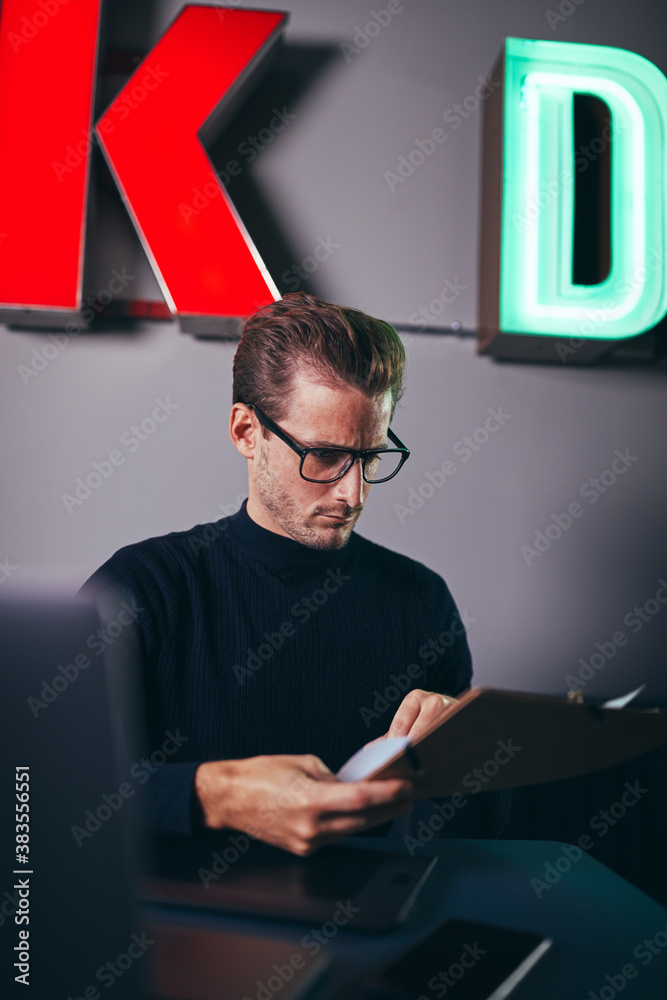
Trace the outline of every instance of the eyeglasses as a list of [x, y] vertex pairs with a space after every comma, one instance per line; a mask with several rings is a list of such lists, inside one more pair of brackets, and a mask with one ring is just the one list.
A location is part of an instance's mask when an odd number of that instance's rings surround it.
[[386, 482], [395, 476], [409, 456], [411, 452], [389, 428], [387, 432], [390, 440], [397, 448], [386, 448], [370, 451], [357, 451], [352, 449], [312, 447], [304, 448], [300, 446], [269, 418], [254, 404], [246, 404], [253, 410], [259, 422], [279, 438], [301, 457], [300, 468], [300, 476], [310, 482], [327, 483], [336, 481], [344, 476], [352, 466], [357, 458], [361, 458], [363, 478], [368, 483]]

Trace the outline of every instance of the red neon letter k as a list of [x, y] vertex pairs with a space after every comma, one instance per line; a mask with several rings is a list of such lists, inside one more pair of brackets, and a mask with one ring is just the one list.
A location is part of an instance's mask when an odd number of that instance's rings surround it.
[[243, 317], [280, 296], [210, 162], [199, 139], [199, 131], [277, 39], [287, 17], [283, 13], [224, 9], [190, 4], [184, 8], [96, 125], [95, 131], [170, 308], [181, 317]]

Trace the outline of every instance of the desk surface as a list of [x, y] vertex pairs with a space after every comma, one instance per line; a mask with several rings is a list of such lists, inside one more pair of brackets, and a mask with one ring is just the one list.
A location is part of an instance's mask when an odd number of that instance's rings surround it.
[[[391, 932], [376, 934], [354, 930], [352, 921], [322, 945], [320, 955], [331, 960], [308, 995], [308, 1000], [326, 1000], [359, 976], [372, 963], [385, 956], [389, 958], [447, 917], [456, 917], [541, 933], [553, 939], [553, 946], [512, 995], [513, 1000], [591, 1000], [590, 993], [607, 998], [620, 993], [625, 1000], [660, 1000], [667, 995], [667, 910], [585, 853], [569, 864], [561, 842], [538, 841], [442, 840], [426, 845], [422, 851], [440, 859], [403, 926]], [[179, 910], [151, 905], [142, 908], [147, 919], [227, 932], [269, 936], [297, 946], [312, 929], [309, 924]], [[404, 850], [402, 845], [386, 838], [349, 838], [345, 843], [363, 849]], [[622, 985], [623, 967], [632, 964], [637, 974]], [[545, 871], [549, 863], [552, 883], [548, 889], [530, 881], [537, 878], [546, 886]], [[352, 989], [346, 997], [353, 1000]]]

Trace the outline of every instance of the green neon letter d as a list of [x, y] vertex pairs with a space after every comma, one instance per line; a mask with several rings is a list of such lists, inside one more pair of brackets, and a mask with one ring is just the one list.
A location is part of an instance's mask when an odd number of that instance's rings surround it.
[[[666, 184], [667, 180], [667, 79], [651, 62], [629, 51], [601, 46], [507, 38], [505, 52], [503, 119], [503, 182], [501, 230], [499, 326], [503, 332], [609, 339], [632, 337], [655, 326], [667, 312]], [[574, 148], [573, 97], [575, 93], [591, 94], [606, 103], [610, 111], [611, 170], [610, 205], [611, 266], [607, 278], [595, 285], [573, 284], [572, 274], [575, 177], [581, 163]]]

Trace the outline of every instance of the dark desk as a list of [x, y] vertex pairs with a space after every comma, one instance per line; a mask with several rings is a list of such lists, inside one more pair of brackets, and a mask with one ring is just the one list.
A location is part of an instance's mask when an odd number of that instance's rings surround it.
[[[511, 997], [521, 1000], [593, 1000], [589, 995], [606, 1000], [620, 994], [624, 1000], [660, 1000], [667, 995], [667, 910], [584, 853], [549, 889], [537, 893], [530, 880], [536, 877], [544, 881], [545, 865], [564, 857], [561, 843], [542, 841], [443, 840], [424, 847], [424, 853], [437, 854], [441, 857], [404, 925], [391, 933], [374, 935], [353, 929], [352, 920], [321, 947], [332, 961], [308, 995], [308, 1000], [325, 1000], [365, 971], [378, 957], [395, 955], [396, 951], [447, 917], [457, 917], [538, 932], [554, 940], [552, 947]], [[174, 922], [182, 926], [275, 937], [297, 946], [312, 927], [306, 924], [144, 906], [146, 919]], [[364, 849], [404, 850], [401, 845], [384, 838], [350, 838], [346, 843]], [[606, 976], [621, 987], [622, 968], [631, 962], [638, 974], [616, 991]], [[654, 953], [642, 947], [640, 958], [632, 952], [646, 939], [651, 940]], [[346, 1000], [354, 1000], [354, 990], [345, 991]], [[220, 997], [228, 1000], [222, 983]], [[567, 868], [566, 861], [559, 861], [559, 868]]]

